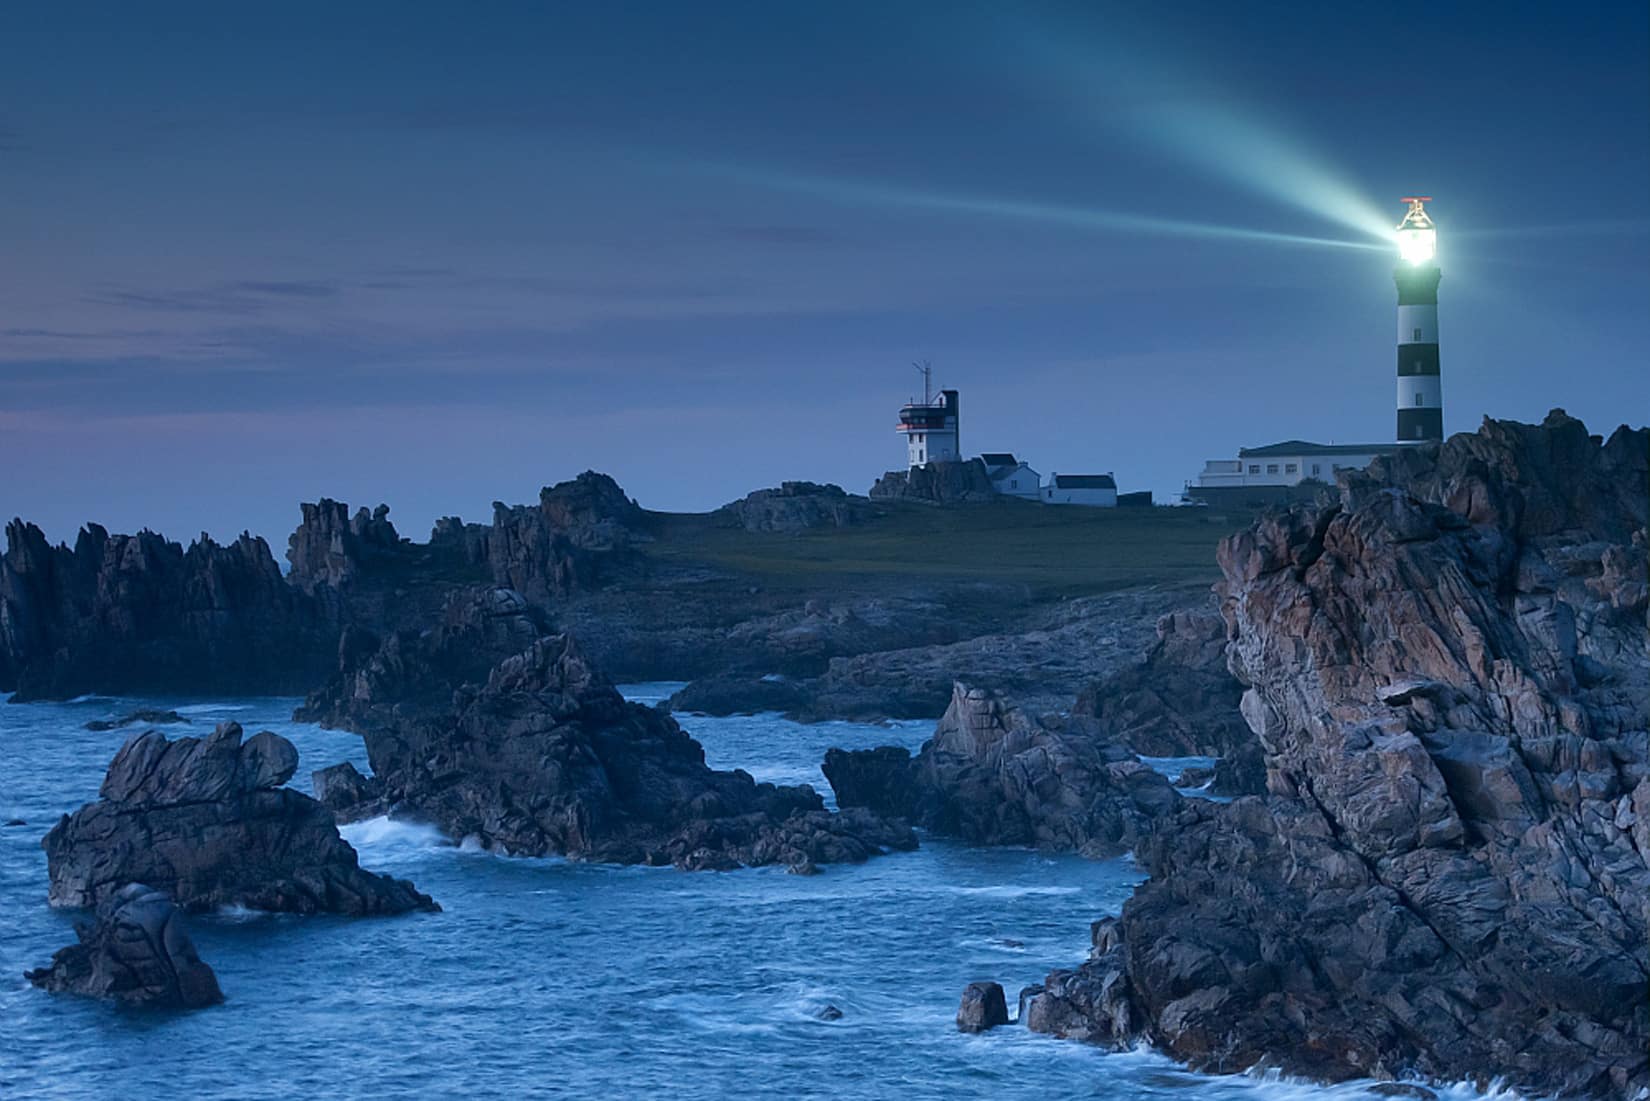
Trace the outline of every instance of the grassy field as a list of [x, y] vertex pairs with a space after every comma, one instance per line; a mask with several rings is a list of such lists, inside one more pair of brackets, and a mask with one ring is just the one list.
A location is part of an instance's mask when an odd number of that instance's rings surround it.
[[654, 514], [656, 542], [649, 552], [664, 561], [706, 564], [760, 577], [765, 585], [810, 587], [833, 575], [860, 584], [870, 580], [1024, 584], [1037, 597], [1083, 595], [1149, 584], [1212, 582], [1219, 577], [1214, 551], [1221, 537], [1251, 521], [1247, 513], [1186, 508], [1100, 509], [1003, 502], [968, 507], [938, 508], [909, 504], [887, 505], [885, 516], [862, 525], [793, 535], [748, 532], [717, 526], [703, 515]]

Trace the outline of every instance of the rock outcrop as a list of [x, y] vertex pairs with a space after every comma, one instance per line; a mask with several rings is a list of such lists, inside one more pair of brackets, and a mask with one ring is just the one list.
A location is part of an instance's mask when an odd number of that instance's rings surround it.
[[319, 789], [342, 819], [385, 812], [432, 822], [454, 839], [473, 839], [490, 849], [513, 855], [564, 854], [585, 860], [671, 865], [694, 870], [781, 863], [804, 872], [819, 864], [861, 861], [889, 849], [916, 845], [909, 827], [860, 810], [831, 815], [811, 787], [759, 784], [743, 771], [721, 772], [706, 766], [702, 748], [663, 711], [627, 702], [564, 634], [542, 638], [493, 667], [482, 682], [443, 683], [446, 699], [436, 689], [406, 696], [403, 679], [381, 669], [439, 671], [444, 665], [407, 654], [429, 641], [402, 640], [399, 654], [374, 654], [331, 719], [364, 735], [374, 776], [368, 778], [346, 769], [327, 770], [317, 777]]
[[869, 492], [869, 497], [874, 500], [892, 500], [943, 505], [1004, 501], [996, 492], [982, 460], [975, 458], [966, 461], [934, 462], [907, 470], [887, 472], [874, 483]]
[[[959, 639], [943, 637], [967, 632], [969, 625], [940, 605], [865, 601], [848, 604], [811, 604], [800, 621], [777, 616], [767, 640], [749, 639], [748, 649], [759, 654], [784, 639], [793, 649], [802, 669], [828, 655], [822, 673], [779, 676], [765, 671], [727, 672], [695, 680], [670, 701], [675, 709], [727, 714], [774, 710], [800, 721], [938, 718], [949, 704], [956, 680], [999, 688], [1027, 709], [1062, 710], [1097, 677], [1119, 674], [1139, 662], [1142, 652], [1158, 642], [1152, 626], [1159, 617], [1210, 604], [1206, 588], [1152, 587], [1094, 597], [1074, 598], [1025, 615], [1009, 630], [994, 616], [995, 630]], [[1216, 671], [1227, 683], [1234, 718], [1240, 688], [1223, 667], [1224, 626], [1210, 613], [1222, 640], [1215, 648]], [[802, 640], [819, 649], [805, 660]]]
[[113, 892], [99, 905], [95, 923], [77, 925], [78, 943], [57, 951], [48, 967], [26, 973], [26, 979], [44, 990], [111, 999], [124, 1006], [165, 1009], [202, 1008], [224, 1000], [214, 972], [198, 955], [182, 916], [165, 893], [135, 882]]
[[856, 751], [829, 750], [822, 768], [842, 807], [866, 807], [881, 814], [902, 816], [935, 832], [983, 844], [1028, 845], [1095, 856], [1115, 855], [1133, 848], [1156, 817], [1172, 812], [1181, 799], [1165, 779], [1123, 748], [1104, 739], [1093, 719], [1061, 715], [1034, 716], [1008, 705], [999, 694], [958, 684], [947, 712], [915, 758], [895, 746]]
[[845, 527], [867, 523], [882, 512], [866, 498], [848, 495], [840, 486], [802, 481], [788, 481], [775, 488], [757, 490], [716, 510], [711, 517], [721, 526], [738, 527], [751, 532], [772, 532], [792, 534], [815, 529]]
[[363, 571], [372, 571], [382, 559], [394, 556], [403, 549], [404, 542], [388, 518], [389, 506], [381, 504], [370, 513], [363, 506], [351, 517], [346, 504], [323, 497], [319, 502], [301, 504], [302, 521], [289, 539], [287, 558], [290, 565], [289, 580], [307, 593], [322, 587], [337, 589], [351, 585]]
[[1009, 1023], [1004, 991], [1000, 984], [993, 982], [975, 982], [964, 988], [956, 1018], [959, 1031], [970, 1033], [978, 1033]]
[[39, 528], [16, 519], [6, 527], [7, 549], [0, 561], [0, 689], [15, 688], [18, 699], [65, 698], [87, 693], [142, 694], [194, 692], [218, 694], [299, 693], [324, 675], [335, 631], [319, 605], [285, 582], [264, 540], [247, 535], [224, 547], [204, 535], [186, 549], [155, 534], [113, 535], [94, 523], [82, 528], [73, 548], [50, 545]]
[[297, 749], [287, 740], [267, 731], [244, 741], [239, 724], [221, 723], [209, 737], [170, 740], [154, 730], [132, 738], [116, 753], [101, 787], [99, 800], [63, 817], [43, 839], [50, 881], [49, 903], [62, 907], [99, 906], [129, 883], [144, 883], [164, 891], [187, 912], [232, 907], [303, 913], [380, 914], [439, 908], [409, 883], [362, 870], [353, 848], [339, 836], [331, 811], [310, 797], [283, 786], [298, 765]]
[[1153, 877], [1096, 936], [1094, 958], [1077, 970], [1052, 974], [1027, 1011], [1032, 1028], [1114, 1044], [1148, 1039], [1199, 1068], [1234, 1070], [1263, 1061], [1322, 1079], [1415, 1074], [1446, 1080], [1504, 1078], [1517, 1089], [1571, 1096], [1631, 1097], [1650, 1086], [1647, 926], [1650, 911], [1650, 658], [1645, 563], [1650, 431], [1620, 429], [1605, 442], [1557, 411], [1539, 427], [1487, 420], [1478, 433], [1403, 451], [1341, 481], [1339, 503], [1272, 516], [1221, 545], [1230, 668], [1247, 684], [1242, 711], [1264, 750], [1269, 795], [1221, 806], [1190, 800], [1137, 851]]

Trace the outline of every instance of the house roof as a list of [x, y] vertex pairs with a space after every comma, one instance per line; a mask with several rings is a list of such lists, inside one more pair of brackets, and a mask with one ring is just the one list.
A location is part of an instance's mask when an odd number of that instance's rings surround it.
[[1339, 444], [1326, 445], [1297, 440], [1290, 440], [1255, 448], [1242, 448], [1239, 452], [1239, 458], [1305, 455], [1364, 455], [1396, 452], [1400, 445], [1395, 443]]
[[1007, 466], [1012, 467], [1018, 465], [1016, 458], [1012, 453], [982, 453], [980, 457], [987, 467]]
[[1062, 489], [1116, 489], [1115, 478], [1111, 475], [1069, 475], [1055, 474], [1053, 478], [1054, 487]]

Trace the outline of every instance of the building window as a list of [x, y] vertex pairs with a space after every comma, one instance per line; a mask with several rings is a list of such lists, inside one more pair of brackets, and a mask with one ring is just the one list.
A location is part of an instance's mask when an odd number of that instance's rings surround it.
[[1312, 466], [1312, 473], [1315, 477], [1321, 473], [1321, 464], [1314, 463]]
[[1413, 330], [1413, 339], [1415, 343], [1420, 343], [1422, 339], [1422, 329], [1418, 328]]
[[1293, 474], [1297, 473], [1297, 465], [1293, 463], [1290, 463], [1285, 465], [1285, 474]]
[[1424, 405], [1424, 396], [1418, 392], [1414, 398], [1414, 404], [1416, 407], [1420, 407]]
[[1251, 464], [1248, 469], [1249, 474], [1259, 475], [1260, 471], [1260, 466], [1257, 464]]
[[1274, 463], [1275, 464], [1267, 464], [1267, 474], [1277, 474], [1279, 471], [1279, 465]]
[[1414, 363], [1415, 374], [1422, 374], [1423, 363], [1419, 358]]

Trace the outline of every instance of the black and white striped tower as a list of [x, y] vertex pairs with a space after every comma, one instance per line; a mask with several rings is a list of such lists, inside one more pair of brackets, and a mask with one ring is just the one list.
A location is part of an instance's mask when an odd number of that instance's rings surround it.
[[1442, 399], [1437, 318], [1437, 290], [1441, 275], [1436, 262], [1436, 228], [1423, 206], [1431, 197], [1405, 197], [1410, 209], [1396, 231], [1401, 260], [1394, 273], [1398, 292], [1397, 439], [1400, 443], [1443, 439]]

